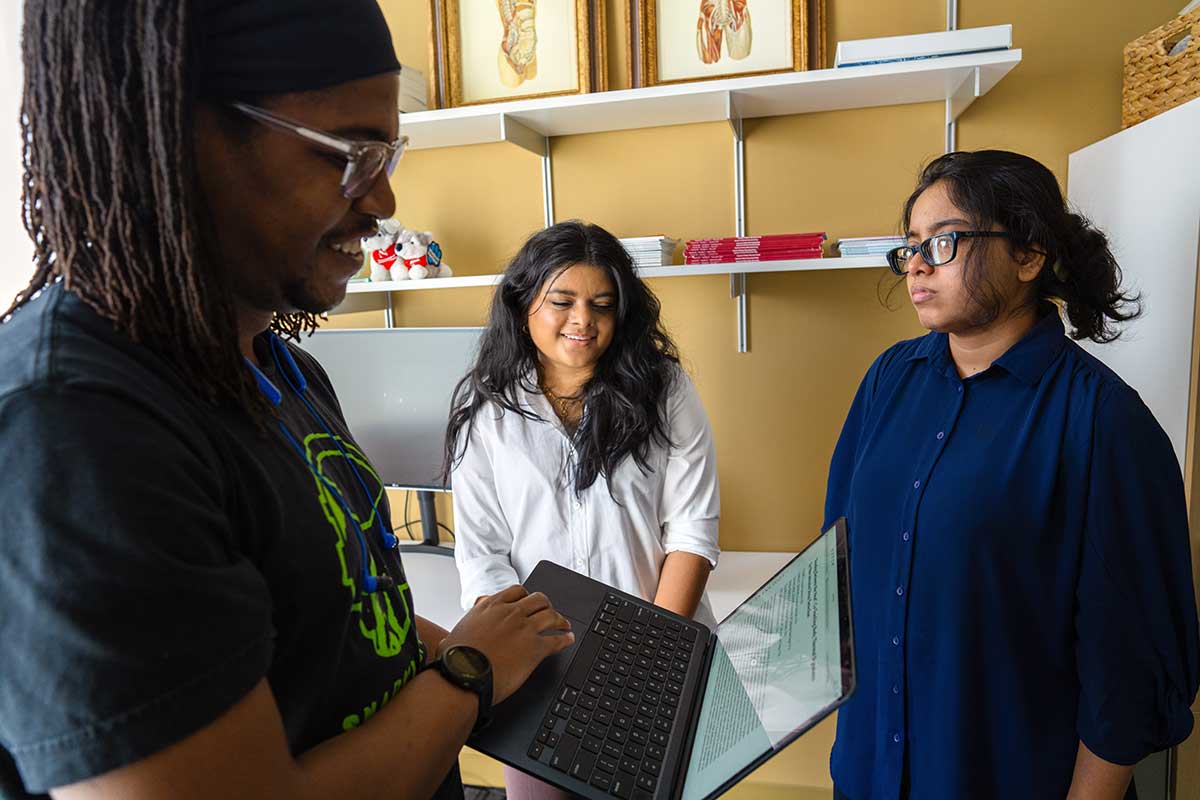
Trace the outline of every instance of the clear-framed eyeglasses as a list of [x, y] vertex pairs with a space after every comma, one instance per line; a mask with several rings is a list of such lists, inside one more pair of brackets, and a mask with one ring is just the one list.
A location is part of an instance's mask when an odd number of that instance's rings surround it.
[[324, 149], [344, 156], [347, 162], [341, 181], [342, 195], [348, 199], [357, 199], [368, 193], [381, 172], [385, 172], [390, 178], [404, 153], [408, 142], [408, 137], [402, 136], [391, 144], [379, 141], [359, 141], [349, 140], [324, 131], [315, 129], [269, 111], [247, 103], [235, 102], [231, 106], [238, 111], [263, 124], [305, 140]]
[[996, 237], [1001, 238], [1011, 238], [1011, 233], [996, 231], [949, 231], [929, 238], [918, 244], [908, 244], [892, 249], [886, 253], [886, 260], [893, 273], [899, 276], [907, 276], [910, 259], [919, 253], [926, 264], [934, 267], [946, 264], [954, 260], [957, 254], [959, 239]]

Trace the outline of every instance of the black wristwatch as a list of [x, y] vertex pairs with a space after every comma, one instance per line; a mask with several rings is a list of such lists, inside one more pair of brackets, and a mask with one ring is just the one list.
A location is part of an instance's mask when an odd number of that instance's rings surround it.
[[450, 682], [456, 686], [477, 693], [479, 702], [479, 711], [472, 733], [476, 733], [486, 727], [491, 720], [493, 688], [493, 680], [490, 662], [482, 652], [475, 648], [463, 645], [451, 645], [442, 654], [431, 666], [436, 669]]

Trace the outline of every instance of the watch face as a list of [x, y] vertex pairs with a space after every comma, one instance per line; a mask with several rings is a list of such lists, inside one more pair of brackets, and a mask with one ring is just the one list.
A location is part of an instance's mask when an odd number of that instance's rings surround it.
[[469, 679], [478, 678], [485, 674], [489, 666], [486, 657], [476, 649], [463, 646], [453, 646], [444, 653], [443, 658], [447, 666], [455, 673]]

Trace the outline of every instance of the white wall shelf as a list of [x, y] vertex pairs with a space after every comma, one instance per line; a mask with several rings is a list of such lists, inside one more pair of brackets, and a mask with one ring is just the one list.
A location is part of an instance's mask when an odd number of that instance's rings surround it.
[[401, 115], [401, 131], [409, 137], [411, 150], [508, 141], [540, 155], [546, 155], [546, 137], [700, 123], [947, 100], [947, 124], [955, 120], [976, 98], [986, 93], [1021, 61], [1021, 49], [876, 65], [774, 74], [418, 112]]
[[[743, 121], [748, 119], [928, 102], [944, 102], [946, 152], [956, 148], [956, 120], [977, 99], [989, 91], [1023, 60], [1021, 49], [999, 51], [845, 68], [783, 73], [409, 113], [401, 115], [400, 128], [413, 150], [507, 142], [540, 156], [545, 226], [555, 222], [550, 137], [721, 121], [728, 122], [732, 134], [735, 199], [734, 236], [746, 236], [744, 148]], [[646, 278], [729, 274], [731, 296], [737, 303], [737, 352], [749, 351], [747, 273], [885, 267], [883, 259], [859, 258], [658, 267], [640, 272]], [[495, 285], [498, 274], [375, 284], [352, 284], [338, 312], [383, 309], [387, 326], [392, 326], [391, 292]], [[957, 0], [948, 0], [947, 29], [956, 26]]]
[[[830, 258], [761, 262], [741, 262], [733, 263], [676, 265], [638, 269], [639, 276], [646, 279], [722, 275], [739, 276], [747, 274], [760, 274], [826, 270], [883, 268], [887, 266], [883, 257], [857, 257], [853, 258]], [[368, 311], [383, 311], [389, 320], [387, 327], [391, 327], [391, 293], [398, 291], [440, 290], [447, 289], [495, 286], [502, 276], [498, 273], [435, 279], [411, 280], [391, 282], [356, 282], [348, 285], [346, 300], [330, 313], [338, 314]]]
[[[802, 271], [873, 268], [887, 267], [886, 261], [881, 257], [855, 257], [851, 258], [821, 258], [780, 261], [674, 265], [642, 268], [637, 271], [639, 276], [646, 279], [714, 275], [775, 273]], [[398, 291], [427, 290], [493, 286], [499, 282], [501, 274], [492, 274], [433, 279], [378, 282], [357, 282], [348, 284], [347, 294], [382, 293]]]

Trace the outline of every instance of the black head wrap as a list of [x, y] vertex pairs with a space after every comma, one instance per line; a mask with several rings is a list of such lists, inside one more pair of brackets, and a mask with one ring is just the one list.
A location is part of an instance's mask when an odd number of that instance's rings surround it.
[[376, 0], [195, 0], [198, 95], [211, 100], [245, 99], [265, 95], [317, 90], [360, 79], [400, 70], [387, 24]]

